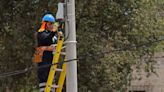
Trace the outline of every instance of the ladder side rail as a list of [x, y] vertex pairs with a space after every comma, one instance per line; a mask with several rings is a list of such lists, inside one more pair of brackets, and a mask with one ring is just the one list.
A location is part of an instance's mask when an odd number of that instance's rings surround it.
[[[57, 45], [55, 53], [53, 57], [53, 59], [52, 64], [53, 64], [50, 69], [50, 71], [48, 77], [47, 84], [46, 82], [45, 92], [50, 92], [51, 90], [52, 84], [54, 77], [57, 66], [55, 63], [58, 63], [61, 51], [64, 39], [63, 36], [59, 36]], [[54, 66], [54, 64], [55, 64], [55, 65]]]
[[[66, 63], [63, 63], [62, 70], [63, 68], [63, 70], [60, 75], [58, 83], [59, 87], [59, 88], [56, 89], [56, 92], [62, 92], [63, 87], [66, 76]], [[66, 60], [65, 58], [64, 60]]]

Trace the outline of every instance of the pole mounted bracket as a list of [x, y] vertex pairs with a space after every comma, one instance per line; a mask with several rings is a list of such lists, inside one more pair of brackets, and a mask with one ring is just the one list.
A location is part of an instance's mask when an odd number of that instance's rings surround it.
[[78, 42], [76, 41], [65, 41], [64, 44], [76, 43]]

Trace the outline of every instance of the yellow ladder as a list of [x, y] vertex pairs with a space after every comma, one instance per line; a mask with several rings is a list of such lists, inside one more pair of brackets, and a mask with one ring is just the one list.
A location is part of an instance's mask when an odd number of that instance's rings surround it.
[[[64, 37], [63, 36], [59, 36], [58, 39], [58, 41], [55, 52], [53, 57], [52, 66], [51, 66], [48, 78], [44, 92], [50, 92], [52, 88], [55, 88], [55, 92], [62, 92], [62, 90], [64, 83], [66, 75], [66, 63], [63, 63], [62, 68], [63, 69], [57, 69], [57, 64], [59, 60], [59, 58], [62, 53], [61, 52], [64, 40]], [[60, 71], [61, 72], [59, 78], [57, 86], [53, 87], [52, 85], [53, 81], [55, 78], [54, 79], [55, 73], [56, 71]]]

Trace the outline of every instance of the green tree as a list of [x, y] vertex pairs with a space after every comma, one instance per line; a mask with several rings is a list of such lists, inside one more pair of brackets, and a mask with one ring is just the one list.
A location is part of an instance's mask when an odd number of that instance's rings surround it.
[[[134, 0], [112, 0], [114, 1], [108, 0], [91, 0], [89, 1], [85, 1], [85, 5], [78, 5], [84, 1], [80, 1], [77, 3], [76, 7], [84, 7], [82, 8], [77, 8], [77, 14], [80, 14], [77, 17], [77, 37], [79, 42], [78, 49], [79, 57], [83, 57], [80, 60], [78, 70], [79, 68], [79, 86], [80, 92], [85, 92], [82, 90], [89, 90], [92, 92], [123, 92], [126, 90], [126, 86], [131, 79], [132, 66], [136, 66], [137, 69], [140, 69], [142, 64], [145, 64], [145, 71], [149, 74], [155, 71], [153, 69], [154, 62], [152, 58], [154, 54], [154, 48], [158, 45], [155, 43], [151, 43], [157, 40], [162, 36], [163, 36], [161, 18], [159, 15], [157, 18], [156, 14], [160, 12], [156, 8], [163, 8], [160, 5], [163, 1], [160, 2], [148, 0], [147, 1], [139, 0], [138, 1]], [[109, 52], [111, 53], [102, 53], [105, 51]], [[116, 51], [119, 49], [124, 51]]]
[[[131, 79], [131, 72], [134, 70], [130, 67], [135, 66], [139, 71], [141, 65], [145, 64], [145, 71], [149, 74], [155, 71], [153, 69], [154, 62], [152, 59], [156, 49], [163, 50], [163, 42], [152, 43], [155, 41], [162, 38], [163, 34], [164, 24], [163, 14], [164, 6], [163, 8], [164, 0], [76, 0], [76, 14], [77, 36], [78, 43], [77, 46], [79, 62], [78, 63], [78, 78], [79, 92], [124, 92]], [[26, 67], [35, 67], [35, 65], [32, 61], [32, 57], [34, 50], [35, 45], [34, 30], [37, 28], [41, 21], [41, 19], [46, 10], [52, 11], [55, 15], [57, 4], [60, 0], [32, 0], [34, 1], [26, 0], [19, 1], [17, 0], [0, 0], [0, 19], [1, 23], [0, 38], [0, 73], [8, 72], [28, 68]], [[34, 68], [32, 70], [22, 74], [8, 77], [0, 77], [0, 91], [5, 92], [9, 91], [14, 92], [37, 92], [38, 88], [38, 85], [36, 73], [36, 69]], [[123, 51], [117, 51], [118, 49]], [[146, 45], [142, 44], [149, 43]]]

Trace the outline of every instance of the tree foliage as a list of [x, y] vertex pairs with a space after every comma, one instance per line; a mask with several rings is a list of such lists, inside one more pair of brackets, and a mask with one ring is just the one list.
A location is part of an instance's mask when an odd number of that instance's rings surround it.
[[[82, 10], [81, 8], [76, 12], [81, 12], [77, 17], [77, 37], [80, 41], [77, 49], [84, 48], [77, 51], [81, 53], [83, 58], [79, 64], [79, 82], [82, 83], [78, 86], [83, 90], [89, 90], [92, 92], [96, 91], [97, 92], [125, 92], [126, 86], [131, 78], [131, 72], [133, 71], [132, 66], [136, 66], [137, 69], [141, 69], [140, 65], [145, 64], [145, 71], [149, 74], [154, 71], [153, 68], [154, 62], [152, 58], [154, 54], [154, 49], [157, 44], [151, 43], [159, 39], [159, 37], [163, 36], [162, 28], [162, 24], [159, 24], [162, 16], [156, 15], [160, 12], [156, 8], [160, 9], [159, 2], [147, 0], [148, 1], [138, 0], [112, 0], [114, 1], [108, 0], [91, 0], [84, 3]], [[116, 51], [119, 49], [123, 49], [123, 51]], [[103, 53], [104, 51], [110, 52], [112, 53]], [[77, 4], [84, 2], [82, 1]], [[81, 7], [80, 5], [77, 6]], [[83, 92], [85, 91], [80, 91]]]
[[[133, 70], [131, 66], [135, 66], [139, 70], [144, 65], [145, 71], [150, 75], [154, 70], [153, 66], [155, 62], [153, 59], [154, 54], [157, 49], [163, 50], [163, 43], [155, 42], [163, 37], [164, 21], [163, 17], [164, 9], [163, 5], [164, 1], [162, 0], [76, 0], [76, 16], [77, 38], [78, 43], [77, 44], [78, 57], [80, 61], [78, 63], [78, 86], [79, 92], [124, 92], [131, 79], [132, 79], [131, 74]], [[32, 61], [32, 57], [34, 50], [35, 45], [34, 30], [37, 30], [43, 16], [46, 11], [49, 10], [55, 14], [57, 5], [58, 0], [32, 0], [34, 1], [26, 0], [19, 1], [17, 0], [0, 0], [0, 19], [1, 23], [0, 38], [0, 73], [8, 72], [16, 70], [24, 69], [31, 66], [36, 66]], [[35, 68], [34, 68], [26, 73], [18, 75], [2, 78], [0, 78], [0, 91], [7, 92], [7, 91], [16, 92], [33, 92], [37, 91], [38, 87], [36, 72]]]

